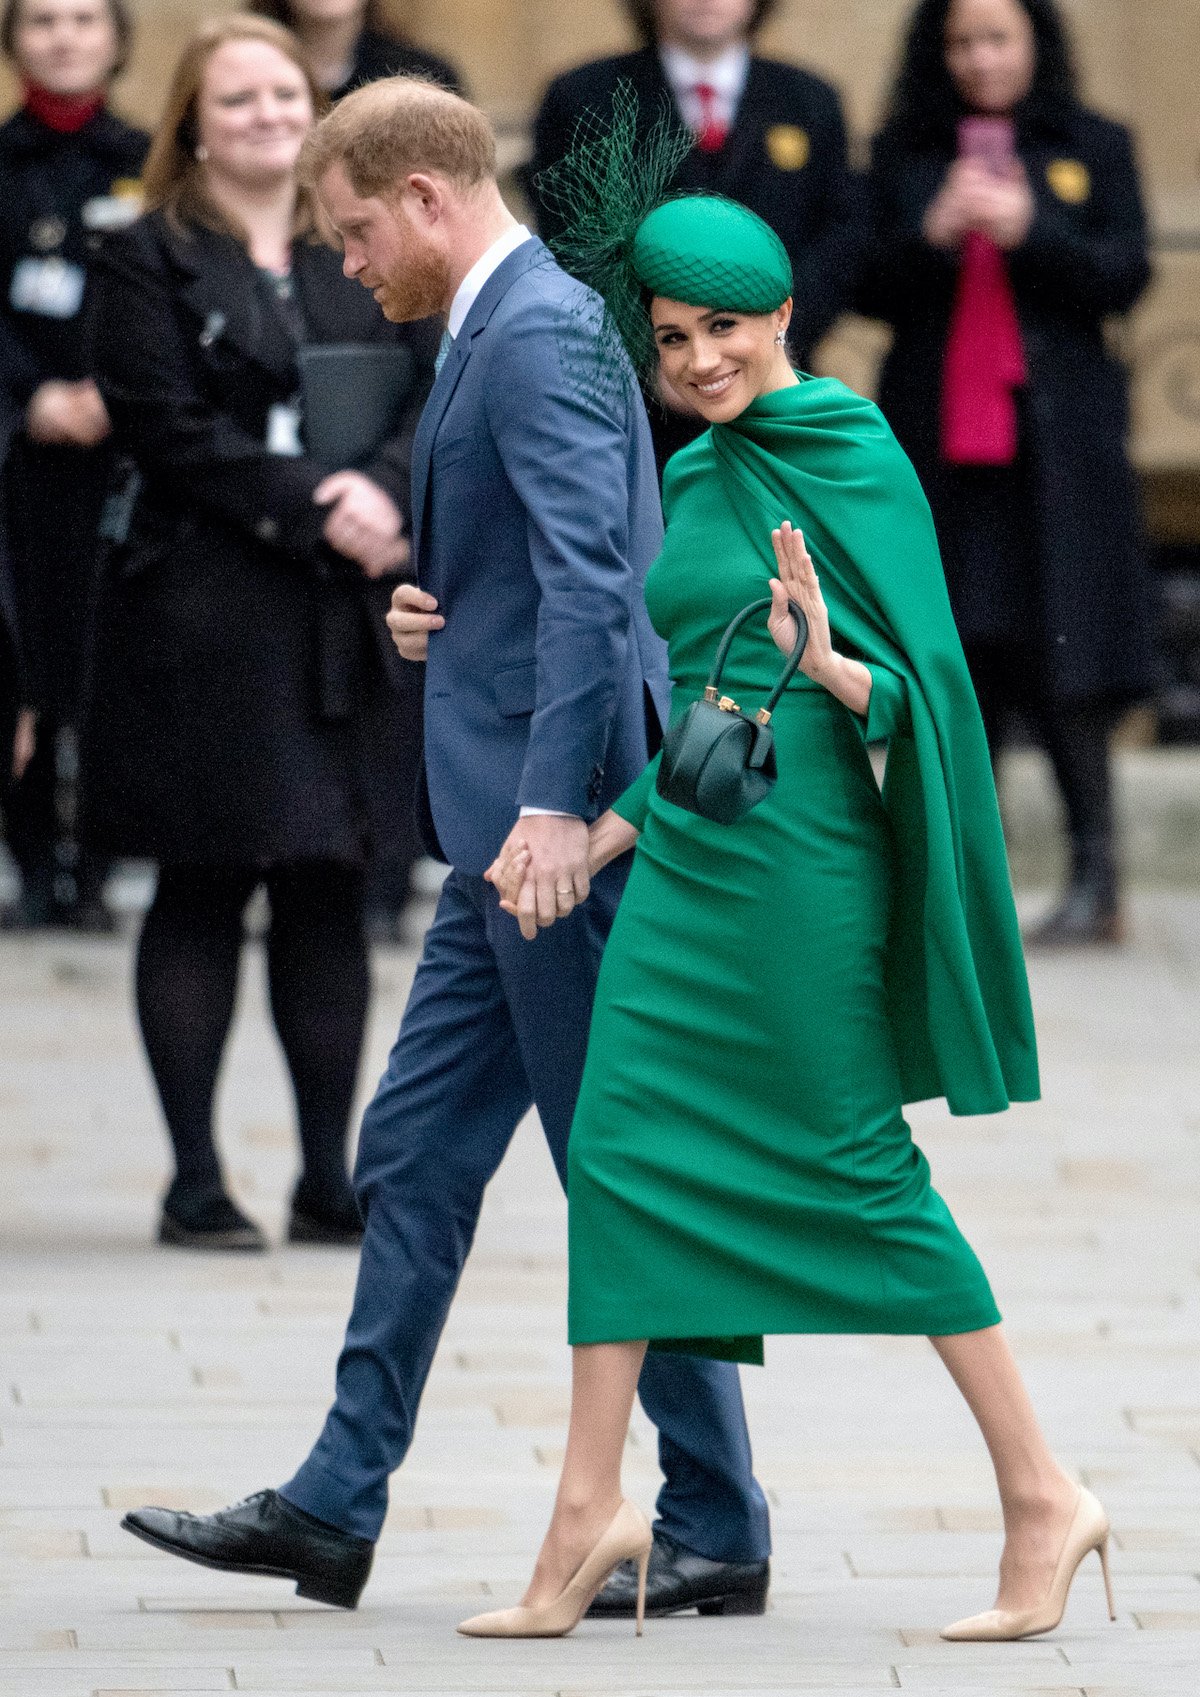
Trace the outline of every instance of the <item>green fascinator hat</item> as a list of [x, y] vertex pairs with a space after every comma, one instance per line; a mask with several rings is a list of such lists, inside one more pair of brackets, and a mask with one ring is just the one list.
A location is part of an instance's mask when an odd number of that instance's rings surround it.
[[695, 195], [666, 200], [643, 218], [634, 236], [631, 259], [638, 282], [648, 293], [689, 304], [750, 314], [767, 314], [779, 307], [792, 293], [793, 277], [791, 262], [780, 238], [765, 221], [741, 204], [717, 196]]
[[583, 379], [590, 384], [632, 364], [644, 377], [654, 370], [658, 359], [648, 313], [648, 297], [656, 295], [703, 307], [757, 314], [773, 312], [793, 291], [792, 267], [783, 243], [766, 222], [739, 203], [713, 195], [670, 195], [671, 184], [695, 142], [665, 103], [647, 133], [640, 123], [637, 99], [630, 84], [619, 84], [607, 122], [589, 113], [579, 122], [568, 155], [537, 178], [538, 191], [555, 228], [548, 242], [562, 266], [591, 287], [603, 301], [604, 315]]

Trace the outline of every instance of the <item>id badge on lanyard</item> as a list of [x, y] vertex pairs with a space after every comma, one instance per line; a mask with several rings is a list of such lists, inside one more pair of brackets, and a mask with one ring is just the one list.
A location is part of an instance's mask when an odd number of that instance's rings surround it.
[[302, 415], [299, 405], [294, 402], [273, 404], [268, 411], [265, 438], [267, 453], [288, 457], [301, 456], [304, 452], [301, 434]]
[[57, 256], [36, 257], [28, 256], [18, 261], [12, 272], [9, 296], [10, 305], [16, 311], [58, 320], [70, 320], [79, 314], [84, 298], [86, 275], [83, 267]]

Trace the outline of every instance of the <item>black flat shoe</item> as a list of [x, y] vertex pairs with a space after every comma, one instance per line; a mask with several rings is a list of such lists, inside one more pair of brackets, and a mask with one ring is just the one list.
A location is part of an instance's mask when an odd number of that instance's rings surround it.
[[169, 1194], [163, 1206], [158, 1233], [159, 1244], [196, 1250], [251, 1253], [261, 1253], [267, 1250], [268, 1242], [260, 1228], [236, 1207], [226, 1194], [218, 1192], [197, 1198]]
[[300, 1185], [293, 1196], [292, 1209], [287, 1231], [287, 1241], [292, 1244], [338, 1246], [357, 1246], [362, 1242], [364, 1227], [353, 1193], [348, 1190], [331, 1203], [327, 1198], [309, 1196]]
[[[647, 1575], [646, 1618], [660, 1618], [695, 1608], [701, 1615], [755, 1616], [765, 1614], [770, 1576], [770, 1562], [730, 1563], [715, 1561], [688, 1550], [660, 1531], [655, 1536]], [[633, 1618], [636, 1612], [638, 1580], [637, 1563], [629, 1561], [617, 1569], [589, 1608], [588, 1618]]]
[[130, 1512], [121, 1521], [122, 1528], [158, 1549], [203, 1566], [223, 1571], [284, 1578], [296, 1582], [296, 1595], [345, 1609], [356, 1608], [370, 1573], [374, 1550], [373, 1542], [343, 1532], [295, 1508], [273, 1489], [266, 1489], [214, 1514], [200, 1516], [150, 1506]]

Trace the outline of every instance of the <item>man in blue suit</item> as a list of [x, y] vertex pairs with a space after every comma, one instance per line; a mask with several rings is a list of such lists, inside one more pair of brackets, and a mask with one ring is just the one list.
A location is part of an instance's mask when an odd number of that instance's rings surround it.
[[[420, 583], [397, 589], [388, 622], [402, 655], [426, 662], [425, 811], [449, 870], [389, 1066], [363, 1121], [355, 1182], [366, 1225], [356, 1296], [338, 1369], [336, 1400], [314, 1449], [290, 1482], [209, 1517], [147, 1508], [125, 1518], [128, 1529], [169, 1552], [226, 1569], [295, 1578], [299, 1594], [353, 1608], [365, 1584], [387, 1504], [388, 1479], [409, 1448], [420, 1395], [476, 1226], [484, 1193], [522, 1116], [535, 1104], [560, 1176], [582, 1067], [597, 970], [624, 876], [612, 866], [588, 886], [587, 826], [641, 771], [668, 706], [664, 651], [645, 614], [641, 581], [661, 542], [661, 517], [649, 430], [630, 368], [599, 356], [599, 305], [506, 210], [495, 180], [494, 138], [482, 113], [434, 85], [397, 79], [371, 85], [343, 100], [309, 143], [308, 173], [344, 246], [346, 271], [372, 290], [389, 319], [447, 315], [442, 362], [413, 447], [413, 542]], [[768, 1537], [766, 1505], [755, 1480], [735, 1367], [662, 1354], [650, 1357], [640, 1385], [643, 1404], [659, 1429], [663, 1473], [649, 1603], [653, 1610], [758, 1613], [766, 1606]], [[512, 832], [529, 844], [539, 917], [556, 922], [529, 946], [482, 875]], [[602, 1612], [633, 1612], [630, 1576], [618, 1572], [597, 1605]]]

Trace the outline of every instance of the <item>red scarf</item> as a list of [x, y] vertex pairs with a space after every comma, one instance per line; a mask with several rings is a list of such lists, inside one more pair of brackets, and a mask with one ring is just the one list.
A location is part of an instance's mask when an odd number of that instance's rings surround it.
[[944, 358], [942, 404], [942, 455], [951, 464], [998, 466], [1013, 464], [1018, 452], [1018, 417], [1014, 391], [1026, 382], [1027, 371], [1015, 300], [1003, 252], [991, 239], [978, 232], [969, 232], [964, 243], [957, 291]]
[[30, 115], [50, 129], [62, 134], [74, 134], [102, 111], [106, 102], [106, 90], [78, 95], [57, 94], [35, 83], [26, 81], [23, 85], [23, 106]]

